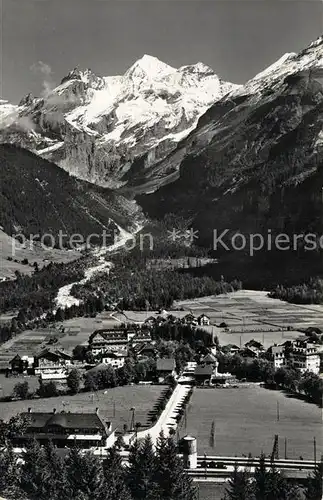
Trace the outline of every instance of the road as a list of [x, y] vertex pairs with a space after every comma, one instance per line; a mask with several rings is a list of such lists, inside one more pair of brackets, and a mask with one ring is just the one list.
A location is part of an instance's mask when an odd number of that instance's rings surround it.
[[170, 434], [170, 429], [176, 430], [177, 424], [176, 420], [176, 416], [181, 405], [186, 396], [190, 390], [192, 386], [178, 384], [173, 391], [172, 395], [167, 403], [165, 408], [158, 420], [154, 426], [146, 430], [137, 433], [137, 439], [143, 439], [149, 435], [155, 445], [159, 436], [162, 430], [167, 438]]

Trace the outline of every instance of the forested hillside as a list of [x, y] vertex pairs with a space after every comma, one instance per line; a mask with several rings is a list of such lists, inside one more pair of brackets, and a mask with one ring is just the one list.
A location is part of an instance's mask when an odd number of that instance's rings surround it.
[[6, 233], [11, 235], [21, 233], [29, 237], [30, 234], [37, 235], [51, 234], [56, 238], [59, 231], [68, 235], [79, 234], [85, 238], [92, 233], [102, 234], [103, 230], [112, 232], [117, 229], [116, 223], [125, 228], [131, 228], [136, 218], [136, 208], [120, 196], [115, 194], [110, 190], [101, 188], [86, 182], [78, 180], [57, 166], [24, 149], [3, 143], [0, 147], [0, 224]]
[[[251, 234], [259, 233], [265, 237], [270, 230], [273, 236], [283, 233], [292, 238], [295, 234], [314, 233], [319, 237], [323, 234], [322, 201], [323, 169], [323, 144], [322, 140], [323, 108], [322, 64], [323, 58], [323, 38], [320, 38], [306, 49], [274, 70], [252, 80], [236, 93], [213, 105], [200, 120], [198, 126], [189, 137], [180, 143], [176, 151], [156, 167], [156, 172], [173, 172], [178, 169], [177, 179], [154, 192], [136, 198], [149, 217], [164, 219], [165, 214], [176, 214], [191, 220], [199, 238], [194, 243], [209, 247], [213, 246], [213, 230], [228, 231], [224, 240], [232, 250], [230, 243], [234, 234], [241, 233], [248, 239]], [[261, 256], [259, 251], [251, 260], [248, 245], [243, 251], [219, 251], [215, 256], [227, 259], [227, 252], [233, 255], [228, 268], [241, 275], [235, 264], [242, 262], [242, 269], [250, 263], [251, 272], [262, 273], [270, 269], [274, 281], [282, 283], [296, 273], [296, 267], [311, 270], [311, 277], [322, 273], [322, 248], [317, 247], [314, 251], [304, 252], [301, 245], [288, 251], [276, 251], [275, 245], [270, 250], [266, 244]]]

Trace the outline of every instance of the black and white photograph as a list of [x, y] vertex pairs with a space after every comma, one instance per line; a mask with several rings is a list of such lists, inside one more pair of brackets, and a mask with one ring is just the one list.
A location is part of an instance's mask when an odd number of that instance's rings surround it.
[[322, 414], [323, 398], [323, 0], [0, 0], [0, 500], [322, 500], [323, 452]]

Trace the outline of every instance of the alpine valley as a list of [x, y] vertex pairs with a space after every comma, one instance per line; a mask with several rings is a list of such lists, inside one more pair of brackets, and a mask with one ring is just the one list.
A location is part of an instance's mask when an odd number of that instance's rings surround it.
[[[1, 199], [6, 199], [7, 206], [13, 206], [11, 186], [16, 178], [27, 176], [26, 169], [31, 169], [31, 177], [43, 175], [40, 183], [53, 193], [56, 188], [47, 185], [66, 174], [70, 187], [86, 193], [80, 201], [89, 218], [97, 217], [99, 204], [108, 197], [109, 208], [105, 216], [120, 225], [119, 210], [122, 206], [124, 227], [131, 230], [137, 220], [144, 224], [154, 220], [182, 219], [200, 235], [197, 244], [206, 248], [212, 247], [213, 230], [228, 230], [227, 237], [239, 231], [245, 234], [258, 233], [322, 233], [323, 126], [323, 36], [297, 54], [290, 52], [242, 86], [225, 82], [208, 66], [198, 63], [176, 69], [146, 54], [120, 76], [101, 77], [88, 70], [73, 69], [59, 85], [38, 99], [29, 94], [16, 105], [0, 101], [0, 142], [12, 144], [1, 148], [1, 175], [11, 176], [11, 181], [1, 185]], [[252, 273], [266, 268], [273, 283], [286, 279], [322, 274], [321, 251], [307, 252], [299, 250], [286, 252], [260, 252], [252, 261]], [[223, 260], [233, 278], [248, 273], [248, 252], [220, 252], [211, 254]], [[16, 224], [16, 210], [6, 211], [5, 229], [10, 232]], [[19, 210], [25, 213], [28, 208], [28, 194], [20, 199]], [[218, 266], [203, 268], [203, 272], [222, 274]], [[100, 210], [100, 225], [109, 224], [104, 221]], [[91, 213], [94, 202], [96, 215]], [[49, 225], [43, 220], [43, 229]]]

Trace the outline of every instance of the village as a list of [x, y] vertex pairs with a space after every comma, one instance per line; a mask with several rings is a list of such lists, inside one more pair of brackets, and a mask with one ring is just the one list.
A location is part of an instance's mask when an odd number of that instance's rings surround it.
[[[109, 313], [109, 323], [99, 319], [98, 328], [83, 335], [81, 344], [77, 344], [79, 328], [72, 333], [73, 349], [68, 349], [61, 338], [50, 337], [37, 353], [18, 351], [7, 362], [1, 362], [2, 399], [7, 401], [7, 409], [0, 417], [6, 419], [18, 414], [31, 418], [31, 422], [25, 433], [16, 437], [17, 451], [33, 434], [42, 443], [52, 439], [59, 448], [67, 447], [73, 440], [84, 449], [92, 449], [104, 454], [107, 449], [117, 443], [126, 451], [136, 436], [150, 434], [156, 437], [162, 429], [166, 434], [177, 433], [182, 436], [191, 428], [196, 435], [196, 422], [187, 417], [186, 408], [194, 408], [194, 398], [200, 397], [201, 391], [208, 390], [210, 407], [226, 393], [245, 394], [262, 389], [251, 388], [272, 383], [283, 370], [295, 370], [302, 376], [319, 376], [322, 347], [322, 330], [317, 326], [308, 326], [320, 316], [310, 314], [312, 321], [306, 321], [294, 331], [294, 325], [276, 326], [272, 335], [272, 326], [265, 325], [261, 330], [254, 320], [247, 337], [240, 331], [238, 344], [230, 343], [236, 323], [232, 314], [222, 312], [215, 317], [213, 312], [196, 314], [193, 308], [150, 313]], [[262, 375], [244, 374], [232, 368], [237, 360], [249, 367], [263, 366], [272, 371], [272, 382], [262, 380]], [[281, 331], [282, 343], [270, 342], [269, 337], [277, 338], [276, 330]], [[146, 401], [140, 414], [138, 401], [146, 392]], [[228, 455], [233, 445], [226, 443], [223, 453]], [[218, 297], [217, 302], [228, 304], [228, 298]], [[248, 320], [244, 317], [243, 323], [244, 333], [248, 328]], [[28, 388], [25, 394], [18, 388], [27, 383]], [[274, 392], [267, 392], [267, 401], [276, 396]], [[76, 390], [71, 390], [75, 376], [78, 382]], [[263, 319], [265, 310], [262, 303], [259, 310]], [[304, 441], [304, 450], [308, 450], [307, 437]], [[261, 342], [259, 337], [266, 338], [266, 343]], [[206, 443], [201, 435], [200, 443]], [[109, 394], [114, 394], [113, 399], [109, 399]], [[249, 338], [243, 344], [242, 338]], [[13, 345], [7, 355], [13, 352]]]
[[[207, 348], [208, 352], [197, 361], [188, 361], [182, 368], [180, 373], [176, 373], [176, 367], [175, 358], [160, 356], [156, 345], [156, 341], [151, 339], [151, 331], [154, 327], [164, 325], [185, 325], [190, 327], [194, 337], [194, 329], [210, 326], [210, 319], [205, 313], [197, 317], [191, 313], [179, 318], [162, 310], [158, 315], [149, 317], [143, 324], [123, 325], [119, 327], [94, 331], [89, 337], [88, 344], [83, 348], [92, 357], [92, 363], [81, 361], [64, 351], [54, 347], [49, 347], [34, 355], [18, 353], [10, 360], [7, 366], [3, 364], [1, 369], [8, 377], [20, 374], [37, 375], [41, 382], [66, 382], [70, 369], [75, 368], [91, 370], [99, 367], [108, 366], [115, 368], [123, 367], [128, 357], [133, 353], [138, 361], [144, 361], [150, 359], [156, 359], [156, 371], [158, 382], [163, 383], [169, 375], [175, 377], [180, 382], [213, 385], [219, 383], [224, 383], [233, 377], [229, 374], [218, 374], [217, 345], [214, 341], [214, 332]], [[272, 362], [275, 369], [285, 366], [298, 369], [301, 373], [310, 372], [316, 375], [320, 374], [320, 355], [323, 351], [323, 345], [319, 342], [322, 332], [319, 328], [309, 327], [304, 334], [293, 340], [288, 340], [279, 345], [275, 344], [266, 349], [261, 342], [251, 339], [242, 346], [231, 344], [223, 345], [222, 349], [226, 354], [237, 355], [250, 359], [263, 358]], [[226, 324], [222, 324], [222, 328], [228, 330]]]

